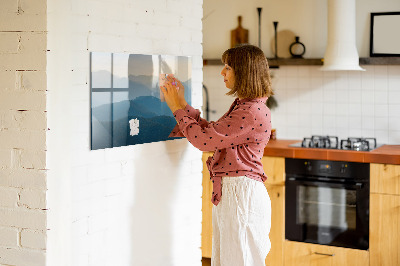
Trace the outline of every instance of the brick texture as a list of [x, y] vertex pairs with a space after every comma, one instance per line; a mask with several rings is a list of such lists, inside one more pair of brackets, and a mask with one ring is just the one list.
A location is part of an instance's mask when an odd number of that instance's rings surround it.
[[46, 136], [47, 124], [46, 101], [46, 91], [47, 83], [46, 78], [47, 28], [47, 1], [5, 0], [0, 2], [0, 104], [0, 250], [0, 265], [45, 265], [45, 241], [47, 225], [46, 198]]

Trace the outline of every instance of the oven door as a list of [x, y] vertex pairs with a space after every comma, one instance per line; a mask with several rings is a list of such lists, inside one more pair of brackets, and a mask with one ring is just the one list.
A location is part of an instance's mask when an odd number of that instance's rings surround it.
[[296, 241], [360, 249], [367, 250], [369, 245], [369, 187], [368, 183], [354, 183], [323, 181], [317, 179], [312, 181], [304, 178], [286, 176], [286, 205], [285, 212], [286, 218], [285, 229], [286, 239]]

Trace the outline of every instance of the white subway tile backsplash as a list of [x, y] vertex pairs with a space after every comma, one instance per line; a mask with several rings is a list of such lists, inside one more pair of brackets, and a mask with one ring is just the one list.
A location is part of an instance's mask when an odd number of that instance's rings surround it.
[[298, 79], [297, 77], [287, 77], [286, 80], [286, 85], [288, 89], [295, 89], [299, 88]]
[[400, 117], [400, 105], [390, 104], [388, 106], [388, 113], [389, 117]]
[[374, 130], [372, 129], [362, 129], [361, 137], [367, 138], [371, 138], [374, 137], [375, 133], [374, 135]]
[[325, 78], [335, 78], [336, 75], [334, 71], [322, 71], [324, 79]]
[[388, 72], [389, 80], [392, 76], [400, 78], [400, 65], [396, 65], [388, 67]]
[[311, 115], [311, 124], [313, 128], [321, 128], [323, 127], [323, 123], [324, 117], [321, 113], [317, 112], [316, 112]]
[[[324, 82], [323, 77], [311, 77], [310, 82], [310, 86], [314, 91], [316, 90], [321, 91], [319, 90], [318, 89], [323, 86]], [[321, 97], [322, 99], [322, 94]]]
[[349, 112], [349, 105], [345, 103], [336, 103], [336, 114], [339, 116], [347, 116]]
[[[365, 136], [382, 136], [382, 141], [391, 144], [396, 144], [395, 137], [391, 137], [388, 132], [396, 132], [400, 131], [396, 126], [392, 125], [389, 130], [389, 125], [385, 126], [386, 120], [390, 124], [400, 117], [400, 66], [387, 66], [365, 65], [366, 72], [356, 71], [344, 71], [334, 72], [320, 71], [318, 66], [283, 66], [270, 72], [275, 76], [273, 84], [279, 107], [273, 111], [273, 127], [277, 128], [279, 138], [292, 138], [299, 139], [306, 137], [299, 132], [311, 132], [311, 134], [339, 134], [342, 138]], [[210, 79], [207, 75], [204, 75], [205, 82]], [[203, 72], [207, 74], [207, 65]], [[223, 114], [216, 114], [217, 118]], [[311, 120], [310, 124], [307, 120]]]
[[363, 104], [374, 103], [374, 91], [372, 90], [366, 90], [364, 89], [360, 92], [362, 92], [361, 95], [362, 102]]
[[302, 67], [298, 67], [297, 73], [298, 77], [301, 77], [307, 79], [308, 81], [311, 75], [312, 70], [313, 72], [312, 68], [308, 67], [304, 68]]
[[331, 115], [335, 115], [336, 113], [336, 107], [335, 103], [325, 103], [323, 107], [323, 112], [324, 116]]
[[336, 133], [336, 135], [339, 139], [339, 146], [340, 144], [340, 140], [343, 139], [347, 139], [349, 135], [349, 129], [347, 128], [337, 128]]
[[362, 119], [362, 129], [365, 130], [373, 130], [374, 128], [375, 123], [374, 123], [375, 121], [373, 116], [363, 116]]
[[351, 115], [347, 118], [349, 118], [349, 129], [361, 129], [362, 127], [362, 121], [360, 117], [358, 116]]
[[353, 90], [361, 90], [361, 72], [359, 71], [352, 71], [348, 73], [348, 87], [350, 91]]
[[324, 85], [323, 94], [323, 100], [326, 104], [327, 102], [334, 103], [336, 100], [336, 90], [334, 86], [332, 86], [332, 82], [331, 84], [326, 84]]
[[374, 126], [376, 130], [383, 130], [387, 132], [389, 128], [389, 121], [388, 117], [375, 117], [375, 122]]
[[372, 104], [363, 104], [362, 107], [362, 117], [369, 116], [374, 116], [374, 105]]
[[299, 120], [299, 114], [294, 113], [292, 114], [291, 115], [287, 117], [287, 121], [288, 125], [294, 126], [297, 127], [301, 126], [302, 124]]
[[[375, 117], [388, 117], [389, 112], [389, 108], [387, 107], [390, 107], [386, 104], [375, 104], [374, 109], [375, 107]], [[400, 109], [400, 106], [399, 107]], [[399, 111], [400, 113], [400, 110]]]
[[311, 85], [310, 79], [309, 77], [299, 76], [298, 81], [297, 79], [298, 85], [299, 88], [310, 89], [310, 83]]
[[400, 117], [389, 117], [389, 130], [392, 131], [400, 131]]
[[398, 131], [389, 131], [389, 139], [387, 143], [391, 143], [396, 144], [400, 143], [400, 130]]
[[400, 87], [399, 90], [394, 91], [390, 90], [389, 89], [388, 96], [388, 103], [390, 104], [394, 104], [399, 105], [400, 103]]
[[350, 103], [356, 103], [360, 104], [362, 100], [362, 91], [361, 89], [359, 90], [349, 90], [348, 93], [348, 99]]
[[388, 66], [386, 65], [378, 65], [374, 66], [374, 75], [375, 79], [378, 78], [383, 78], [387, 79], [388, 70]]
[[386, 91], [376, 91], [375, 89], [374, 100], [376, 104], [384, 104], [388, 102], [388, 92]]
[[285, 77], [297, 77], [298, 75], [298, 67], [296, 66], [287, 66], [289, 67], [284, 67], [286, 68], [286, 72], [284, 73]]
[[323, 120], [323, 125], [325, 130], [327, 130], [328, 131], [324, 134], [328, 134], [332, 135], [332, 133], [331, 133], [333, 130], [336, 131], [336, 118], [338, 118], [334, 115], [324, 115]]
[[379, 77], [374, 79], [374, 87], [375, 91], [387, 91], [388, 87], [388, 80], [386, 76], [386, 78], [380, 77]]
[[381, 144], [385, 144], [389, 142], [389, 137], [388, 130], [375, 129], [375, 133], [374, 137], [377, 139], [378, 145]]
[[388, 89], [392, 91], [396, 91], [400, 90], [400, 74], [396, 74], [398, 75], [393, 75], [389, 76], [388, 81]]
[[349, 91], [347, 90], [337, 90], [336, 97], [336, 103], [342, 103], [348, 105], [349, 101], [350, 103], [349, 95]]
[[362, 136], [362, 129], [360, 128], [349, 128], [349, 132], [348, 136], [351, 137], [358, 137]]
[[339, 129], [343, 130], [347, 130], [349, 125], [348, 124], [348, 120], [349, 122], [348, 116], [336, 116], [336, 127]]
[[341, 71], [336, 77], [336, 83], [335, 85], [338, 90], [347, 90], [349, 86], [349, 81], [348, 77], [347, 72]]
[[324, 73], [325, 72], [320, 70], [321, 66], [312, 66], [308, 67], [310, 70], [310, 74], [311, 78], [318, 77], [323, 78], [324, 74]]

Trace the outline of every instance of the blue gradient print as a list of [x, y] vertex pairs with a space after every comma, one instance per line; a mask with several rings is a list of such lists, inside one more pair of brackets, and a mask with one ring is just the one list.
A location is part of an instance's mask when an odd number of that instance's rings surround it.
[[[181, 80], [185, 88], [185, 97], [188, 103], [191, 104], [191, 58], [183, 56], [154, 55], [111, 53], [103, 53], [91, 52], [91, 150], [163, 141], [167, 140], [170, 133], [176, 124], [172, 113], [165, 102], [160, 101], [160, 91], [158, 82], [160, 73], [171, 73]], [[130, 119], [139, 119], [139, 131], [137, 135], [131, 136], [129, 124]]]

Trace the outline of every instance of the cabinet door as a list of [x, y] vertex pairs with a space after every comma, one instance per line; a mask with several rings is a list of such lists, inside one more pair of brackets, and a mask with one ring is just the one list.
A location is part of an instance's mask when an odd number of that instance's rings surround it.
[[276, 266], [283, 265], [284, 236], [285, 230], [284, 224], [285, 211], [284, 213], [285, 197], [284, 193], [285, 191], [284, 186], [277, 186], [265, 184], [271, 201], [272, 212], [271, 213], [271, 230], [269, 236], [271, 243], [271, 249], [266, 258], [266, 266]]
[[371, 194], [370, 199], [370, 254], [371, 266], [389, 266], [400, 265], [400, 196], [394, 195]]
[[203, 165], [203, 179], [202, 184], [203, 188], [202, 197], [202, 241], [201, 239], [202, 245], [202, 257], [211, 258], [212, 250], [212, 204], [211, 200], [212, 192], [212, 184], [210, 181], [210, 177], [208, 169], [206, 165], [206, 162], [209, 156], [213, 156], [211, 152], [205, 152], [202, 157]]
[[267, 184], [280, 185], [284, 185], [285, 183], [285, 158], [281, 157], [276, 157], [264, 156], [262, 159], [263, 168], [268, 178], [267, 179], [265, 183]]
[[371, 193], [380, 193], [396, 195], [400, 195], [400, 165], [380, 164], [370, 164], [370, 189]]
[[312, 244], [289, 241], [285, 241], [285, 266], [365, 266], [369, 265], [369, 255], [368, 251], [336, 247]]

